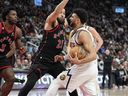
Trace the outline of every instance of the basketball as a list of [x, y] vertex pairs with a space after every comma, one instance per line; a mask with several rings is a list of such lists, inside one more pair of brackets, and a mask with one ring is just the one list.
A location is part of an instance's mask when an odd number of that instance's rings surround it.
[[79, 60], [85, 58], [86, 57], [88, 53], [86, 52], [82, 46], [76, 46], [72, 48], [71, 48], [69, 53], [72, 58], [76, 57], [75, 56], [76, 51], [77, 52], [77, 56]]

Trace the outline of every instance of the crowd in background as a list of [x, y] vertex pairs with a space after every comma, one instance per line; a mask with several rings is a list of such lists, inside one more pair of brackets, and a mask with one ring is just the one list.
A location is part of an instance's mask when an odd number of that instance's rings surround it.
[[[66, 7], [66, 16], [68, 17], [74, 8], [82, 7], [83, 8], [88, 12], [88, 18], [87, 23], [89, 26], [93, 26], [99, 33], [103, 39], [104, 43], [98, 53], [99, 57], [99, 64], [103, 65], [104, 61], [104, 58], [103, 58], [105, 50], [108, 49], [110, 52], [110, 54], [113, 58], [112, 66], [112, 70], [119, 71], [117, 70], [122, 68], [125, 69], [125, 76], [127, 75], [128, 69], [128, 25], [128, 14], [127, 10], [125, 10], [125, 12], [121, 14], [114, 11], [114, 6], [122, 6], [126, 9], [127, 9], [128, 8], [128, 4], [127, 0], [97, 0], [70, 0], [69, 4]], [[22, 29], [23, 33], [23, 42], [27, 49], [27, 53], [26, 54], [21, 56], [22, 55], [16, 54], [17, 60], [15, 66], [17, 68], [23, 69], [27, 69], [30, 67], [31, 63], [31, 58], [34, 53], [37, 49], [43, 36], [43, 29], [44, 23], [46, 18], [49, 14], [54, 8], [54, 6], [60, 2], [62, 0], [42, 0], [42, 6], [35, 6], [34, 4], [34, 0], [0, 0], [0, 12], [2, 12], [5, 7], [9, 5], [13, 5], [17, 7], [17, 10], [19, 19], [17, 25]], [[101, 68], [99, 68], [99, 70], [104, 70]]]

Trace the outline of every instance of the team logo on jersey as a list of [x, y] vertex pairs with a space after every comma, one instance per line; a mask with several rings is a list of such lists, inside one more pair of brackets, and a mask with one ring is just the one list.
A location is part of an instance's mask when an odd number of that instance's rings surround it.
[[61, 76], [60, 74], [60, 79], [63, 80], [67, 79], [66, 78], [66, 75], [62, 74]]

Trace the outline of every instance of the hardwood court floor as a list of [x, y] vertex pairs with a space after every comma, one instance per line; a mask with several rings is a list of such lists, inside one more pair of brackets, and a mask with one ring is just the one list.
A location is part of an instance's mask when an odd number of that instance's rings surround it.
[[[113, 89], [109, 90], [111, 89], [107, 89], [101, 90], [101, 91], [99, 96], [128, 96], [128, 88], [124, 88], [126, 89]], [[35, 89], [31, 91], [28, 96], [45, 96], [45, 93], [47, 89]], [[66, 91], [61, 89], [61, 91], [60, 89], [57, 95], [58, 96], [69, 96]], [[19, 96], [17, 95], [19, 91], [20, 90], [12, 90], [9, 96]]]

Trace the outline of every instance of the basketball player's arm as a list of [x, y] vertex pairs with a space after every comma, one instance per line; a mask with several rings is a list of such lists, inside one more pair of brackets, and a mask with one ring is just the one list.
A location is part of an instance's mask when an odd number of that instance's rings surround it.
[[81, 64], [86, 63], [93, 61], [94, 60], [95, 60], [97, 55], [96, 54], [95, 48], [92, 41], [90, 34], [87, 32], [81, 32], [79, 37], [78, 40], [82, 45], [83, 43], [83, 46], [86, 52], [87, 50], [88, 54], [84, 59], [80, 60], [80, 63], [83, 63]]
[[19, 49], [22, 47], [23, 47], [23, 43], [21, 41], [22, 33], [21, 29], [17, 27], [16, 30], [16, 41], [15, 39], [16, 48]]
[[16, 41], [15, 39], [16, 48], [19, 49], [20, 53], [23, 54], [27, 51], [26, 50], [22, 41], [21, 40], [22, 36], [22, 32], [20, 28], [17, 27], [16, 32]]
[[72, 64], [83, 64], [88, 63], [96, 59], [96, 53], [95, 49], [93, 45], [93, 42], [92, 42], [90, 34], [86, 32], [80, 32], [80, 34], [78, 40], [79, 43], [82, 44], [86, 52], [87, 50], [88, 54], [85, 58], [84, 58], [80, 60], [78, 60], [77, 56], [77, 52], [75, 58], [72, 58], [71, 56], [70, 61]]
[[64, 8], [68, 2], [70, 0], [62, 0], [61, 3], [60, 2], [51, 14], [50, 14], [46, 20], [46, 24], [50, 25], [54, 24], [52, 23], [54, 22], [58, 19], [57, 18]]
[[15, 43], [14, 41], [10, 46], [10, 50], [6, 55], [7, 58], [11, 57], [15, 52], [16, 48]]
[[103, 43], [103, 40], [99, 34], [93, 27], [89, 27], [89, 31], [91, 32], [93, 36], [96, 41], [96, 52], [98, 52], [98, 51], [101, 47]]

